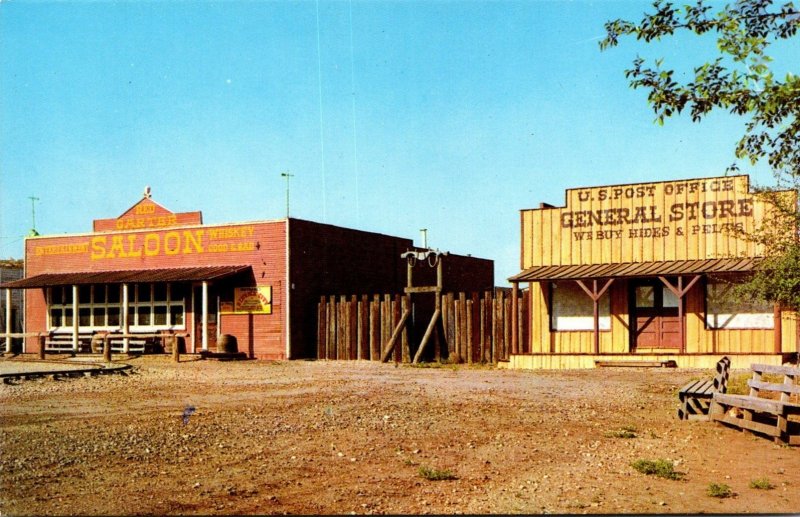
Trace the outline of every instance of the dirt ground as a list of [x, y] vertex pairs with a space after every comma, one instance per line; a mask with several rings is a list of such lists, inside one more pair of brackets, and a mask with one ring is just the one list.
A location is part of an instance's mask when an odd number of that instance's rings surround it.
[[[423, 368], [366, 362], [225, 362], [196, 360], [173, 364], [165, 356], [130, 359], [135, 371], [127, 376], [31, 380], [0, 386], [0, 515], [153, 514], [213, 514], [638, 513], [799, 513], [800, 505], [800, 450], [708, 422], [677, 421], [677, 389], [689, 379], [712, 375], [707, 371], [663, 369], [601, 369], [577, 371], [513, 371], [483, 367], [451, 366]], [[670, 459], [684, 478], [671, 480], [641, 474], [630, 466], [637, 459]], [[735, 495], [722, 499], [707, 496], [710, 482], [729, 485]], [[421, 468], [449, 471], [456, 479], [430, 480], [420, 475]], [[750, 489], [750, 481], [767, 477], [774, 489]], [[614, 437], [615, 430], [635, 428], [634, 438]], [[12, 359], [2, 359], [5, 371]]]

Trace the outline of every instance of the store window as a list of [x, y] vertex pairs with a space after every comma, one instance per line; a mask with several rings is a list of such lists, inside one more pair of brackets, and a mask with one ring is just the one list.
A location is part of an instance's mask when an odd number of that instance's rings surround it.
[[[129, 289], [129, 313], [131, 330], [140, 332], [184, 328], [186, 288], [181, 285], [144, 283], [131, 285]], [[83, 285], [78, 288], [78, 324], [82, 331], [107, 330], [120, 330], [122, 323], [122, 290], [120, 285]], [[48, 303], [49, 329], [71, 328], [73, 323], [72, 286], [56, 286], [48, 289]]]
[[709, 281], [706, 286], [706, 326], [711, 329], [774, 329], [773, 305], [768, 302], [750, 302], [734, 299], [730, 294], [731, 284], [723, 282], [717, 282]]
[[[592, 300], [575, 281], [566, 281], [551, 283], [551, 331], [594, 331], [594, 304]], [[610, 311], [610, 297], [607, 291], [599, 300], [599, 314], [598, 329], [602, 331], [610, 330], [611, 326]]]

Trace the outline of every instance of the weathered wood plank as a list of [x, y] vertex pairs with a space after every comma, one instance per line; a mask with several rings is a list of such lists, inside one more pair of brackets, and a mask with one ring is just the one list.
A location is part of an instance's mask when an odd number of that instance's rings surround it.
[[752, 364], [750, 369], [756, 372], [762, 373], [787, 375], [800, 377], [800, 368], [796, 367], [760, 364]]
[[441, 315], [441, 310], [436, 309], [429, 323], [425, 333], [423, 337], [419, 347], [413, 359], [413, 363], [417, 364], [423, 353], [425, 348], [429, 341], [435, 329]]
[[[409, 329], [410, 325], [405, 325], [401, 335], [401, 360], [405, 365], [411, 361], [409, 337]], [[410, 300], [408, 296], [403, 296], [400, 300], [400, 307], [404, 314], [406, 313], [411, 314]]]
[[780, 436], [780, 432], [775, 425], [766, 424], [733, 416], [726, 413], [718, 414], [713, 413], [709, 415], [712, 420], [726, 423], [751, 431], [762, 433], [774, 437]]
[[788, 394], [800, 394], [800, 386], [792, 384], [785, 384], [772, 383], [761, 381], [756, 381], [750, 378], [747, 383], [751, 388], [762, 390], [785, 393]]
[[788, 412], [800, 414], [800, 405], [787, 403], [780, 401], [742, 395], [732, 395], [715, 393], [713, 397], [714, 401], [723, 405], [727, 406], [773, 414], [786, 414]]
[[387, 344], [383, 352], [381, 362], [387, 362], [391, 353], [394, 350], [397, 340], [404, 328], [407, 320], [410, 315], [410, 310], [407, 310], [402, 316]]
[[380, 316], [380, 295], [374, 295], [370, 307], [370, 360], [376, 361], [380, 359], [381, 334], [380, 331], [381, 327]]

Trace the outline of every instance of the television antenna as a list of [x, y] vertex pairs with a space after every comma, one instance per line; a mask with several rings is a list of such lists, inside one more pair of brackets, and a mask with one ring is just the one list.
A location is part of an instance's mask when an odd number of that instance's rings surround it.
[[35, 202], [41, 200], [37, 197], [32, 195], [27, 198], [31, 200], [32, 214], [32, 227], [31, 231], [29, 235], [32, 236], [38, 236], [39, 234], [36, 229], [35, 208]]

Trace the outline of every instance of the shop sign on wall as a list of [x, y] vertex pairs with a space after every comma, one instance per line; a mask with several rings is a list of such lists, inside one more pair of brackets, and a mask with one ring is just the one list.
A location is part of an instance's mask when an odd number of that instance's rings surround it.
[[744, 231], [746, 222], [753, 219], [755, 201], [749, 194], [745, 176], [663, 183], [576, 189], [569, 189], [569, 206], [579, 208], [562, 210], [559, 219], [561, 228], [569, 230], [576, 241], [591, 240], [658, 238], [671, 236], [682, 237], [690, 235], [719, 234], [734, 231]]
[[232, 302], [221, 302], [220, 307], [220, 312], [224, 313], [241, 314], [272, 314], [272, 290], [271, 286], [260, 286], [258, 287], [242, 287], [234, 289], [234, 297]]

